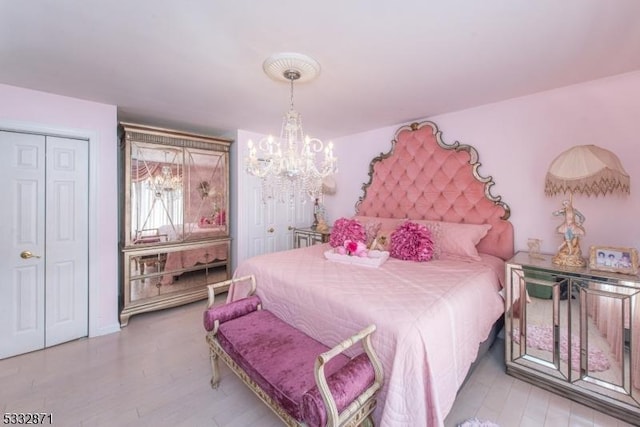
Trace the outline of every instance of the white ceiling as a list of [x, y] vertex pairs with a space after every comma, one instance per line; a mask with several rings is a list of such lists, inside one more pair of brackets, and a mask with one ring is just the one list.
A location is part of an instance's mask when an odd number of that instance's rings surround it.
[[306, 132], [319, 138], [333, 138], [640, 69], [640, 0], [331, 0], [319, 1], [289, 0], [40, 0], [36, 1], [0, 0], [0, 83], [39, 90], [118, 106], [119, 119], [199, 132], [221, 134], [241, 129], [263, 133], [279, 133], [282, 115], [289, 106], [289, 85], [269, 79], [262, 71], [262, 61], [275, 52], [300, 52], [315, 58], [323, 69], [315, 81], [295, 85], [295, 108], [303, 115]]

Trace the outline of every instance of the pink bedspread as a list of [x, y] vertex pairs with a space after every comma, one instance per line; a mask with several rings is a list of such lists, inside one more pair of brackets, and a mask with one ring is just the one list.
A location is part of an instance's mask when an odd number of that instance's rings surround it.
[[[383, 363], [385, 379], [374, 418], [378, 426], [440, 426], [453, 404], [456, 394], [477, 354], [479, 344], [487, 338], [493, 324], [503, 312], [503, 300], [498, 294], [505, 265], [497, 258], [482, 254], [482, 262], [436, 261], [420, 263], [390, 258], [379, 268], [343, 264], [326, 260], [322, 253], [330, 247], [325, 244], [293, 250], [263, 255], [247, 260], [236, 269], [235, 277], [256, 274], [257, 292], [265, 307], [284, 320], [327, 345], [332, 346], [371, 323], [378, 325], [372, 341]], [[228, 299], [233, 300], [244, 296], [245, 289], [230, 289]]]

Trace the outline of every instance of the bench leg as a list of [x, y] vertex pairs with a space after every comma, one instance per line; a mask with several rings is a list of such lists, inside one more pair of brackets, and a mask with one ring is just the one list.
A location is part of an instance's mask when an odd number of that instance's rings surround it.
[[217, 389], [220, 381], [219, 363], [218, 361], [219, 357], [214, 351], [210, 349], [210, 358], [212, 370], [212, 377], [210, 382], [213, 389]]
[[374, 427], [374, 423], [373, 419], [372, 414], [370, 414], [364, 419], [360, 425], [362, 427]]

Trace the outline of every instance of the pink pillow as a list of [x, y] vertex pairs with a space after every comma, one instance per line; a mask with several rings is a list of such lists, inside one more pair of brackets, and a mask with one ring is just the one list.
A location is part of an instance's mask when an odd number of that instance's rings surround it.
[[424, 225], [409, 221], [406, 221], [397, 228], [391, 235], [390, 256], [403, 260], [422, 261], [428, 261], [432, 259], [433, 255], [433, 243], [430, 230]]
[[350, 240], [354, 242], [366, 242], [366, 234], [363, 226], [357, 220], [345, 218], [344, 217], [338, 219], [334, 222], [330, 237], [329, 242], [332, 247], [339, 247], [343, 246], [346, 240]]
[[438, 221], [418, 220], [417, 223], [424, 225], [431, 231], [432, 238], [434, 242], [434, 258], [438, 259], [461, 260], [471, 260], [478, 261], [481, 259], [478, 253], [476, 246], [486, 235], [492, 226], [489, 224], [480, 224], [454, 223]]

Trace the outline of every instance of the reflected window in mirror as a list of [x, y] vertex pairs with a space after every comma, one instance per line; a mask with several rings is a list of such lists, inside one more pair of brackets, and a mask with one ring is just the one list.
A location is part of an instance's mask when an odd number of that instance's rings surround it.
[[183, 183], [184, 168], [183, 163], [183, 150], [178, 148], [150, 146], [146, 144], [134, 143], [132, 147], [131, 160], [131, 193], [130, 197], [131, 205], [131, 237], [134, 244], [145, 243], [159, 243], [175, 240], [175, 234], [167, 233], [169, 227], [182, 223], [184, 210]]

